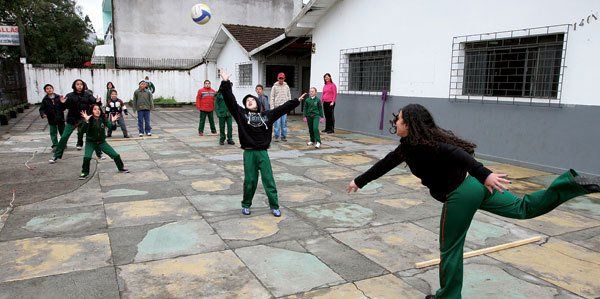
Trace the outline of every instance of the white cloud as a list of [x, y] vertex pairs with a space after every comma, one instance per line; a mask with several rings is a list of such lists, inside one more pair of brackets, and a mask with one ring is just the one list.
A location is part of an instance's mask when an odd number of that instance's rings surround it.
[[103, 25], [102, 6], [102, 0], [76, 0], [77, 5], [81, 8], [83, 14], [89, 17], [96, 32], [98, 37], [102, 39], [104, 31]]

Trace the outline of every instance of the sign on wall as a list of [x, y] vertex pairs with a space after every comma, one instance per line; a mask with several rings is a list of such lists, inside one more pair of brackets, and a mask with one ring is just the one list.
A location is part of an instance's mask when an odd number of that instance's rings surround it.
[[16, 46], [20, 46], [19, 39], [19, 31], [17, 26], [0, 26], [0, 45]]

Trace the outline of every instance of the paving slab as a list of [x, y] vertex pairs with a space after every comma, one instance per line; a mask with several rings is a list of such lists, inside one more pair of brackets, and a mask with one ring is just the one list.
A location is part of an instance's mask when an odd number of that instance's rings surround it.
[[156, 261], [125, 265], [117, 268], [120, 289], [122, 298], [258, 298], [271, 298], [270, 294], [252, 274], [232, 251], [221, 251]]
[[111, 265], [111, 253], [107, 234], [98, 234], [77, 238], [34, 238], [3, 242], [0, 242], [0, 262], [0, 282], [14, 281], [84, 270], [89, 270], [104, 267]]
[[313, 255], [306, 253], [288, 250], [262, 245], [240, 248], [234, 251], [248, 267], [275, 296], [283, 296], [313, 289], [322, 286], [343, 283], [343, 279]]
[[77, 271], [63, 274], [41, 277], [24, 280], [0, 283], [0, 298], [4, 299], [17, 298], [37, 298], [41, 299], [46, 298], [88, 298], [92, 299], [119, 298], [119, 291], [116, 283], [116, 276], [114, 267], [104, 267], [98, 269], [83, 271]]
[[109, 227], [118, 227], [133, 226], [154, 223], [160, 223], [178, 220], [194, 219], [200, 217], [193, 207], [185, 197], [172, 197], [174, 198], [146, 200], [106, 204], [105, 206], [107, 221]]

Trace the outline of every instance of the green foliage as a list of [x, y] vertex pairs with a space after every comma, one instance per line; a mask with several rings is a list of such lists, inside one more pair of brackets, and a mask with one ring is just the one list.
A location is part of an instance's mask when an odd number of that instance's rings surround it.
[[[87, 16], [82, 16], [74, 1], [70, 0], [0, 0], [0, 7], [4, 8], [0, 16], [0, 23], [16, 25], [21, 24], [21, 34], [25, 34], [25, 40], [28, 62], [33, 64], [48, 63], [59, 63], [68, 66], [82, 66], [84, 60], [90, 60], [94, 45], [85, 41], [89, 34], [93, 32], [91, 22]], [[19, 47], [0, 46], [0, 56], [18, 59], [19, 55]]]
[[154, 99], [154, 104], [157, 105], [161, 105], [168, 104], [172, 105], [173, 104], [177, 104], [177, 101], [172, 97], [170, 98], [158, 97]]

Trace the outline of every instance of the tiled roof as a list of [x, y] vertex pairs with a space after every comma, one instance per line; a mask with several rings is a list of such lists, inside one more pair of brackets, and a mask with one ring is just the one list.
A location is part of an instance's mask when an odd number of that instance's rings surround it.
[[284, 33], [284, 28], [276, 28], [253, 26], [242, 25], [232, 24], [223, 24], [223, 25], [246, 51], [249, 52], [270, 41]]

